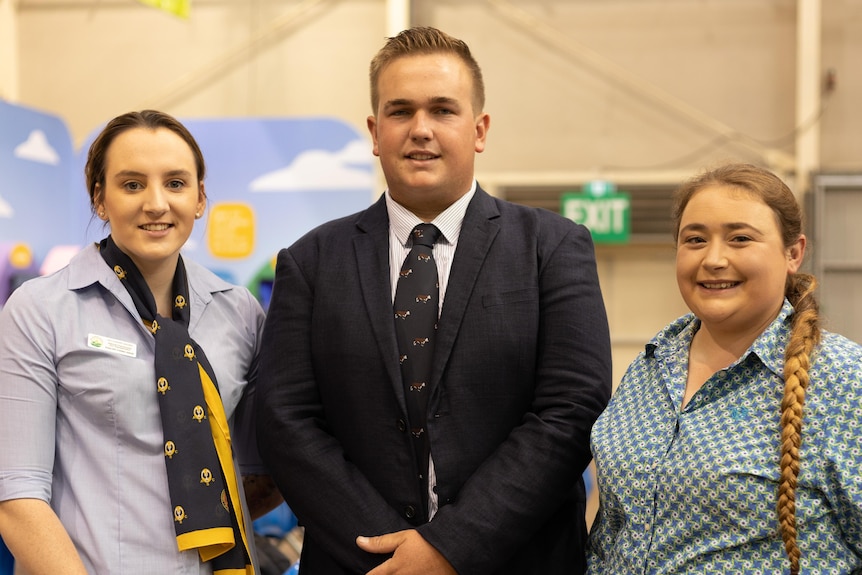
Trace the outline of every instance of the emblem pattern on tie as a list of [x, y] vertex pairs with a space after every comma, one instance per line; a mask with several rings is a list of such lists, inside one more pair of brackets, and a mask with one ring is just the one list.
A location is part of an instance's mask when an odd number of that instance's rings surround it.
[[430, 450], [425, 430], [432, 360], [434, 352], [439, 305], [439, 288], [437, 267], [433, 255], [433, 246], [442, 234], [433, 224], [420, 224], [415, 227], [411, 234], [413, 245], [401, 268], [394, 301], [394, 317], [401, 369], [408, 412], [409, 426], [418, 465], [417, 474], [424, 494], [427, 483], [428, 458]]

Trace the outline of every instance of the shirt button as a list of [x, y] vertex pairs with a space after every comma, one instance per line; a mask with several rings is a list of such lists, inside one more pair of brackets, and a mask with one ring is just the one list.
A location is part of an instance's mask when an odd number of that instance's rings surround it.
[[400, 432], [405, 432], [407, 428], [406, 422], [402, 419], [398, 419], [396, 425], [397, 423], [397, 427]]
[[404, 509], [404, 516], [408, 519], [413, 519], [416, 515], [416, 509], [411, 505], [407, 505]]

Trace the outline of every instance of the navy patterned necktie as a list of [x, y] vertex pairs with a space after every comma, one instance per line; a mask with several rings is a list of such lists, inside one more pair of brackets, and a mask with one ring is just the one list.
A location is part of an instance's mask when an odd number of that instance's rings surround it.
[[429, 387], [439, 308], [439, 293], [438, 274], [433, 254], [433, 246], [442, 233], [433, 224], [419, 224], [412, 230], [413, 247], [403, 263], [397, 285], [394, 303], [394, 314], [401, 369], [408, 411], [409, 428], [416, 455], [417, 473], [423, 500], [427, 495], [427, 476], [430, 448], [425, 428], [426, 424]]
[[154, 336], [154, 376], [151, 392], [157, 395], [164, 437], [164, 453], [170, 505], [162, 511], [167, 516], [172, 516], [179, 551], [198, 549], [201, 562], [211, 561], [213, 574], [251, 573], [253, 569], [245, 533], [250, 518], [245, 516], [242, 506], [227, 417], [224, 411], [215, 374], [202, 348], [192, 339], [188, 329], [190, 317], [188, 280], [182, 256], [178, 260], [172, 287], [174, 299], [170, 318], [159, 315], [155, 300], [143, 276], [134, 263], [108, 236], [99, 245], [101, 255], [129, 293], [142, 320]]

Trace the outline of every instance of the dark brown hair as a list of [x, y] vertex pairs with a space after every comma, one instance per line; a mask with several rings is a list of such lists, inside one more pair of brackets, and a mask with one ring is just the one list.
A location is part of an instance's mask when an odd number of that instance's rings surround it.
[[184, 125], [168, 114], [154, 110], [145, 110], [125, 113], [109, 121], [90, 146], [85, 167], [85, 177], [92, 210], [95, 211], [97, 184], [104, 189], [105, 181], [106, 158], [108, 150], [116, 137], [129, 130], [137, 128], [143, 128], [154, 130], [161, 128], [169, 130], [177, 135], [187, 143], [194, 156], [197, 172], [197, 182], [203, 181], [205, 177], [205, 164], [203, 155], [195, 139]]
[[478, 114], [483, 111], [485, 100], [484, 84], [481, 69], [471, 53], [466, 43], [432, 27], [415, 27], [402, 31], [397, 35], [388, 39], [372, 60], [370, 66], [370, 88], [372, 111], [376, 114], [379, 101], [378, 80], [383, 69], [396, 59], [407, 56], [441, 53], [454, 54], [464, 62], [471, 74], [473, 82], [473, 113]]
[[[800, 551], [796, 542], [796, 490], [799, 471], [799, 449], [801, 441], [802, 414], [808, 382], [811, 353], [821, 340], [819, 306], [814, 294], [817, 284], [815, 277], [804, 273], [788, 274], [785, 285], [785, 295], [794, 308], [790, 337], [785, 352], [784, 368], [785, 388], [781, 404], [780, 435], [780, 475], [777, 498], [777, 511], [780, 531], [791, 566], [790, 574], [798, 575]], [[728, 164], [700, 175], [684, 183], [676, 192], [672, 214], [674, 239], [677, 239], [681, 218], [687, 204], [697, 191], [708, 187], [727, 186], [744, 191], [759, 199], [772, 209], [777, 218], [785, 247], [790, 247], [799, 239], [803, 228], [802, 210], [794, 195], [781, 179], [769, 171], [749, 164]]]

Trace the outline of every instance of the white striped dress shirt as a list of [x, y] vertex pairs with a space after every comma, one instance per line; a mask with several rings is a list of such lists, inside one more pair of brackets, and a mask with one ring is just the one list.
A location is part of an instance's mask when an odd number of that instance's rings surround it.
[[[433, 247], [433, 255], [437, 266], [439, 283], [439, 314], [443, 308], [450, 270], [467, 207], [476, 191], [475, 179], [470, 190], [430, 222], [426, 222], [392, 199], [387, 189], [385, 196], [389, 219], [389, 258], [391, 282], [391, 291], [393, 304], [401, 267], [412, 246], [410, 238], [413, 228], [420, 223], [432, 223], [441, 231], [442, 236]], [[438, 501], [434, 488], [436, 481], [432, 452], [429, 461], [429, 518], [433, 518], [438, 508]]]

